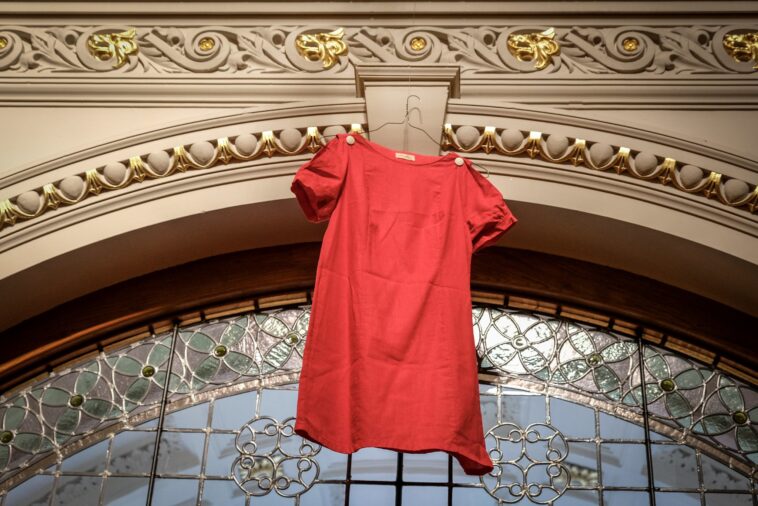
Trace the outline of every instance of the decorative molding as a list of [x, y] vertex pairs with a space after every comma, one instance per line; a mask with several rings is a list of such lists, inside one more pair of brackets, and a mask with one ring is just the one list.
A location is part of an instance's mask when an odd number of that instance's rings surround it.
[[299, 35], [296, 39], [296, 46], [299, 54], [303, 57], [310, 61], [321, 61], [324, 69], [328, 69], [334, 66], [337, 62], [340, 55], [347, 54], [347, 47], [343, 40], [344, 33], [344, 29], [341, 28], [327, 33], [303, 34]]
[[[24, 192], [0, 202], [0, 230], [22, 221], [31, 220], [59, 207], [76, 205], [89, 197], [108, 191], [119, 190], [148, 179], [157, 179], [192, 170], [208, 169], [223, 164], [248, 161], [267, 156], [295, 156], [307, 152], [314, 153], [326, 143], [324, 136], [330, 137], [346, 130], [343, 126], [311, 127], [304, 129], [287, 128], [278, 132], [264, 131], [256, 135], [245, 133], [232, 138], [224, 137], [211, 141], [196, 142], [189, 146], [179, 145], [168, 151], [158, 150], [84, 171]], [[495, 128], [445, 124], [442, 147], [465, 153], [480, 151], [512, 157], [526, 155], [533, 159], [537, 157], [554, 164], [581, 166], [597, 171], [609, 171], [669, 187], [684, 193], [715, 200], [732, 210], [755, 214], [758, 203], [758, 186], [733, 177], [657, 154], [583, 139], [525, 131], [510, 128], [499, 131]], [[363, 124], [352, 124], [350, 132], [364, 132]]]
[[758, 70], [758, 31], [750, 33], [730, 34], [725, 36], [723, 42], [725, 48], [729, 54], [733, 57], [736, 62], [755, 62], [753, 69]]
[[495, 127], [487, 126], [483, 128], [466, 125], [454, 127], [450, 124], [445, 124], [442, 147], [465, 153], [480, 151], [508, 156], [517, 156], [525, 154], [532, 158], [538, 157], [551, 163], [585, 167], [599, 171], [613, 170], [618, 175], [624, 174], [639, 179], [664, 185], [670, 185], [677, 190], [694, 195], [701, 195], [708, 199], [715, 198], [724, 205], [754, 213], [758, 207], [758, 186], [733, 178], [727, 178], [723, 174], [680, 162], [674, 159], [646, 152], [634, 151], [627, 147], [598, 143], [588, 143], [585, 139], [575, 138], [570, 141], [567, 137], [558, 135], [545, 135], [537, 131], [525, 132], [515, 129], [504, 129], [498, 132]]
[[[560, 45], [554, 40], [555, 32], [552, 27], [542, 32], [535, 32], [523, 34], [517, 34], [513, 33], [509, 35], [507, 40], [508, 48], [512, 55], [520, 61], [533, 61], [536, 70], [540, 70], [546, 67], [550, 63], [552, 63], [552, 56], [560, 54]], [[636, 47], [629, 50], [636, 50]]]
[[525, 32], [543, 32], [546, 28], [522, 25], [510, 26], [419, 27], [345, 26], [341, 43], [350, 48], [350, 58], [332, 59], [338, 52], [330, 48], [329, 66], [303, 57], [297, 41], [307, 31], [332, 32], [331, 40], [317, 43], [326, 48], [335, 43], [338, 31], [331, 27], [295, 26], [291, 25], [200, 27], [178, 26], [139, 26], [135, 41], [141, 51], [129, 55], [125, 65], [114, 68], [90, 54], [85, 41], [103, 31], [125, 31], [125, 27], [68, 25], [43, 27], [9, 26], [0, 26], [0, 37], [6, 41], [0, 52], [0, 70], [29, 77], [65, 73], [77, 74], [98, 72], [155, 76], [200, 73], [232, 74], [266, 76], [273, 74], [284, 75], [303, 72], [322, 72], [338, 75], [348, 72], [349, 63], [400, 63], [404, 62], [453, 63], [461, 65], [464, 76], [493, 75], [516, 77], [526, 72], [538, 72], [541, 77], [574, 78], [635, 74], [645, 78], [677, 78], [695, 75], [728, 75], [756, 72], [751, 62], [735, 61], [721, 42], [730, 34], [756, 30], [755, 26], [732, 25], [666, 26], [555, 26], [553, 39], [542, 38], [540, 43], [551, 49], [560, 45], [561, 52], [548, 60], [544, 49], [536, 64], [521, 61], [513, 55], [507, 40], [522, 39]]
[[134, 39], [136, 32], [134, 28], [130, 28], [129, 30], [118, 33], [92, 34], [87, 41], [87, 46], [91, 54], [102, 61], [106, 61], [117, 60], [113, 64], [113, 68], [119, 68], [125, 64], [129, 55], [137, 53], [138, 47]]

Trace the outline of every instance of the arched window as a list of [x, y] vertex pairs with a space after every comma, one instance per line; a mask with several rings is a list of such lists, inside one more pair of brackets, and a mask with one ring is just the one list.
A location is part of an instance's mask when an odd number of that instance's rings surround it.
[[365, 448], [348, 457], [304, 440], [293, 433], [298, 377], [310, 314], [308, 306], [261, 311], [198, 322], [116, 345], [5, 396], [0, 407], [0, 505], [131, 505], [135, 504], [282, 505], [458, 505], [539, 504], [612, 506], [655, 503], [666, 505], [754, 505], [758, 447], [758, 394], [754, 387], [685, 356], [618, 331], [522, 310], [475, 306], [472, 317], [480, 365], [481, 405], [487, 446], [496, 465], [492, 474], [480, 477], [465, 475], [454, 460], [445, 453], [408, 454]]

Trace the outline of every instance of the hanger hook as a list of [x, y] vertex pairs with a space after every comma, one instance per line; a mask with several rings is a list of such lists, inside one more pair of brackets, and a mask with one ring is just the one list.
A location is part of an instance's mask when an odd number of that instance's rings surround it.
[[409, 114], [409, 102], [411, 97], [415, 97], [420, 100], [421, 100], [419, 96], [414, 94], [409, 94], [406, 99], [406, 118]]

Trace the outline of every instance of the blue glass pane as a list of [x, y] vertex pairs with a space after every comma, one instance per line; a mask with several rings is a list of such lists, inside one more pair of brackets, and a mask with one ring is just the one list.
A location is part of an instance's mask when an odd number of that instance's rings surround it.
[[319, 466], [319, 479], [326, 480], [324, 479], [344, 480], [346, 477], [347, 463], [347, 455], [335, 452], [324, 447], [322, 447], [315, 459]]
[[669, 488], [684, 489], [697, 489], [699, 484], [696, 457], [695, 451], [691, 448], [680, 445], [669, 445], [653, 444], [651, 448], [655, 481], [656, 486]]
[[363, 448], [352, 455], [352, 470], [351, 474], [353, 479], [391, 480], [394, 481], [397, 476], [397, 453], [389, 450], [374, 448]]
[[669, 506], [701, 506], [700, 497], [698, 493], [678, 493], [656, 492], [656, 504], [659, 504]]
[[616, 491], [607, 491], [603, 493], [604, 502], [604, 506], [644, 506], [650, 504], [650, 497], [648, 492], [638, 492]]
[[482, 488], [453, 488], [453, 506], [498, 506], [498, 501], [491, 496]]
[[69, 456], [62, 461], [61, 470], [65, 472], [86, 472], [99, 473], [105, 469], [108, 445], [111, 440], [107, 439], [74, 454]]
[[703, 485], [708, 490], [749, 490], [749, 483], [746, 477], [709, 457], [701, 454], [701, 460], [703, 472]]
[[53, 499], [52, 504], [56, 506], [77, 506], [98, 504], [102, 479], [100, 477], [78, 476], [61, 476], [58, 481]]
[[201, 504], [207, 506], [245, 506], [245, 494], [234, 481], [222, 480], [206, 480], [204, 483], [203, 496]]
[[162, 434], [157, 469], [158, 473], [192, 475], [199, 474], [203, 453], [204, 439], [205, 435], [200, 433], [180, 433], [166, 432]]
[[208, 403], [204, 403], [175, 411], [165, 416], [164, 423], [164, 428], [206, 428], [208, 421]]
[[602, 476], [603, 485], [608, 486], [638, 487], [647, 486], [646, 454], [644, 445], [640, 444], [601, 444]]
[[47, 506], [52, 489], [53, 483], [53, 476], [39, 475], [33, 477], [19, 485], [10, 491], [5, 499], [4, 506]]
[[598, 503], [598, 492], [591, 490], [568, 490], [554, 503], [558, 506], [596, 506]]
[[402, 503], [410, 505], [439, 506], [448, 506], [447, 496], [448, 491], [446, 487], [433, 487], [411, 486], [405, 486], [402, 491]]
[[552, 398], [550, 398], [550, 406], [551, 422], [553, 426], [557, 427], [564, 435], [570, 437], [591, 438], [595, 437], [595, 418], [593, 409], [570, 402]]
[[205, 473], [208, 476], [230, 476], [233, 462], [240, 455], [235, 446], [235, 434], [211, 434], [209, 442]]
[[163, 479], [157, 478], [155, 482], [153, 496], [153, 504], [164, 506], [191, 506], [196, 505], [197, 499], [199, 481], [188, 479]]
[[352, 485], [350, 489], [350, 504], [365, 506], [386, 506], [395, 504], [395, 498], [396, 488], [393, 486], [367, 485]]
[[104, 504], [108, 506], [130, 506], [140, 504], [145, 504], [147, 498], [148, 482], [148, 478], [109, 477], [104, 481]]
[[564, 462], [571, 476], [571, 485], [574, 487], [595, 487], [598, 483], [598, 477], [596, 447], [596, 443], [583, 443], [571, 442], [569, 454]]
[[751, 506], [754, 504], [750, 494], [722, 493], [709, 493], [705, 495], [706, 501], [706, 506]]
[[524, 428], [533, 423], [544, 423], [546, 418], [545, 396], [529, 395], [514, 391], [507, 391], [501, 398], [502, 409], [501, 422], [512, 422]]
[[334, 484], [318, 484], [301, 496], [300, 502], [300, 506], [324, 506], [343, 505], [345, 501], [345, 486]]
[[126, 431], [116, 435], [112, 442], [111, 456], [108, 471], [113, 474], [141, 474], [150, 472], [156, 434], [154, 432]]
[[257, 392], [251, 391], [229, 397], [218, 399], [214, 401], [212, 427], [218, 429], [238, 430], [244, 424], [248, 421], [254, 418]]
[[269, 416], [281, 422], [286, 418], [295, 416], [297, 407], [297, 391], [293, 390], [266, 389], [262, 391], [260, 410], [261, 415]]
[[417, 454], [405, 453], [403, 457], [403, 476], [405, 481], [443, 482], [447, 482], [448, 468], [448, 454], [443, 452], [433, 452], [426, 454]]
[[492, 395], [480, 395], [480, 407], [482, 415], [483, 429], [485, 433], [493, 426], [497, 425], [497, 397]]
[[600, 434], [603, 439], [644, 440], [644, 428], [639, 426], [604, 413], [600, 413]]

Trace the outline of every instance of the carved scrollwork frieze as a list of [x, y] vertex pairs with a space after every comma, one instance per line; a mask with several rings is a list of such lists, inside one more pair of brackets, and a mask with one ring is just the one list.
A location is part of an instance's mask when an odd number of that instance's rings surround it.
[[[284, 75], [302, 72], [350, 73], [349, 63], [400, 63], [411, 62], [460, 64], [463, 75], [494, 74], [506, 77], [526, 72], [536, 72], [545, 77], [576, 78], [592, 75], [635, 74], [672, 77], [695, 74], [730, 74], [756, 72], [756, 27], [738, 25], [720, 26], [609, 26], [603, 27], [559, 26], [469, 26], [451, 27], [421, 26], [403, 27], [357, 26], [225, 26], [191, 27], [62, 26], [46, 27], [0, 26], [0, 72], [46, 75], [53, 73], [113, 72], [146, 75], [197, 73], [240, 74], [254, 76]], [[121, 47], [130, 51], [116, 51], [117, 42], [104, 53], [114, 55], [105, 61], [92, 54], [88, 41], [103, 34], [121, 35]], [[137, 30], [133, 38], [128, 38], [128, 30]]]

